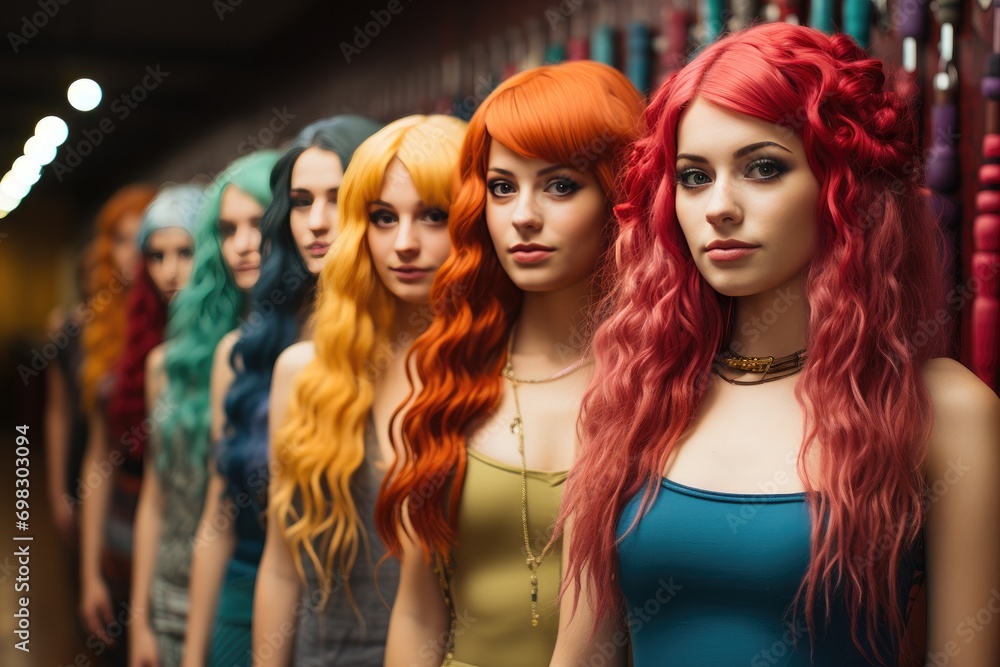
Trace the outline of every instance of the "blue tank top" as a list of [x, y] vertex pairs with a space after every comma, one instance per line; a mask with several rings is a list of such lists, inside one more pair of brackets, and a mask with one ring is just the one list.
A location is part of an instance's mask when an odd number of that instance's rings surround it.
[[[663, 478], [656, 500], [637, 525], [618, 545], [620, 586], [626, 601], [634, 667], [664, 666], [735, 667], [797, 667], [809, 665], [869, 665], [852, 642], [848, 612], [834, 597], [829, 626], [823, 626], [823, 610], [818, 610], [815, 642], [811, 642], [803, 613], [789, 614], [789, 608], [809, 564], [811, 520], [805, 494], [733, 494], [695, 489]], [[900, 609], [905, 611], [920, 546], [916, 545], [899, 568]], [[641, 492], [625, 506], [616, 528], [620, 539], [636, 519], [642, 496]], [[896, 647], [883, 627], [878, 644], [883, 655], [896, 656]]]

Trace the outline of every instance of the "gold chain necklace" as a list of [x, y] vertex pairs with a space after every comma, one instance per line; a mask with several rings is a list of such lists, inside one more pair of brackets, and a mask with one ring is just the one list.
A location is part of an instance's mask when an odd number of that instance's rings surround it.
[[[803, 349], [784, 357], [776, 358], [772, 356], [756, 357], [744, 357], [737, 354], [730, 348], [715, 357], [712, 369], [721, 378], [730, 384], [746, 386], [775, 381], [801, 372], [806, 362], [807, 356], [807, 350]], [[723, 367], [746, 372], [762, 374], [761, 379], [754, 381], [738, 381], [727, 377], [721, 372]]]
[[[524, 426], [520, 408], [517, 387], [521, 384], [539, 384], [554, 381], [577, 371], [592, 362], [588, 359], [582, 358], [564, 369], [545, 379], [537, 380], [518, 378], [513, 373], [512, 364], [513, 330], [507, 344], [507, 360], [500, 374], [511, 382], [515, 405], [515, 414], [510, 425], [511, 432], [518, 436], [521, 465], [521, 508], [522, 528], [525, 545], [526, 557], [525, 562], [530, 572], [531, 594], [531, 625], [536, 628], [539, 624], [539, 615], [537, 611], [538, 580], [537, 571], [552, 544], [547, 544], [540, 554], [535, 556], [531, 549], [527, 521], [527, 499], [526, 476], [527, 471], [524, 444]], [[440, 587], [449, 616], [449, 631], [445, 646], [444, 665], [450, 665], [454, 657], [457, 619], [450, 587], [451, 564], [449, 559], [435, 557], [434, 571], [438, 576]]]
[[537, 570], [548, 553], [552, 542], [547, 543], [539, 555], [535, 555], [531, 548], [528, 528], [527, 511], [526, 461], [524, 439], [524, 424], [519, 403], [518, 386], [522, 384], [539, 384], [553, 381], [572, 374], [590, 363], [589, 359], [582, 358], [560, 371], [545, 379], [533, 380], [518, 378], [513, 374], [512, 364], [513, 332], [512, 330], [507, 349], [507, 361], [501, 372], [502, 377], [508, 379], [511, 383], [515, 406], [515, 414], [510, 424], [510, 430], [518, 439], [518, 449], [521, 465], [520, 475], [521, 487], [521, 518], [526, 557], [525, 561], [530, 573], [531, 595], [531, 627], [539, 627], [539, 616], [537, 612], [538, 586]]

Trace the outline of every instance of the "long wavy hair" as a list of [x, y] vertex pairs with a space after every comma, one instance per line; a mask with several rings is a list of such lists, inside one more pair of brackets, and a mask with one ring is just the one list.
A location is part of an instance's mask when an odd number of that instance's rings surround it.
[[[427, 555], [446, 557], [457, 543], [456, 522], [466, 466], [466, 429], [498, 407], [503, 392], [499, 373], [506, 360], [505, 342], [517, 318], [523, 296], [499, 263], [485, 220], [486, 178], [491, 141], [498, 141], [521, 155], [567, 165], [596, 174], [608, 202], [607, 242], [614, 240], [610, 206], [619, 200], [618, 170], [626, 148], [640, 133], [643, 98], [622, 74], [603, 64], [583, 61], [529, 69], [503, 82], [482, 104], [471, 119], [457, 172], [450, 226], [453, 248], [450, 256], [436, 276], [430, 296], [435, 319], [409, 351], [421, 388], [402, 420], [402, 459], [392, 477], [384, 480], [376, 510], [377, 527], [389, 551], [401, 557], [400, 529], [402, 508], [407, 500], [414, 534]], [[606, 253], [599, 263], [598, 276], [609, 259]], [[594, 281], [599, 297], [603, 282]]]
[[[573, 532], [568, 572], [578, 594], [582, 576], [588, 577], [600, 619], [625, 613], [617, 578], [616, 525], [627, 501], [642, 492], [641, 514], [652, 506], [666, 462], [692, 421], [708, 385], [713, 356], [728, 344], [722, 298], [699, 274], [675, 215], [675, 161], [679, 117], [695, 98], [775, 124], [802, 138], [811, 169], [821, 185], [816, 212], [818, 244], [803, 277], [808, 303], [808, 359], [795, 392], [807, 418], [797, 467], [807, 489], [812, 520], [811, 560], [792, 608], [804, 608], [810, 634], [815, 633], [817, 608], [829, 615], [836, 591], [852, 618], [852, 639], [862, 652], [861, 632], [870, 647], [878, 646], [879, 621], [887, 621], [897, 638], [903, 630], [895, 570], [918, 536], [922, 520], [922, 463], [930, 427], [930, 402], [920, 374], [921, 363], [938, 353], [939, 342], [918, 335], [918, 323], [932, 319], [941, 297], [937, 230], [922, 196], [915, 128], [904, 101], [886, 89], [882, 65], [844, 35], [829, 36], [812, 29], [777, 22], [736, 33], [715, 43], [662, 85], [645, 115], [650, 128], [632, 154], [625, 182], [626, 202], [617, 209], [621, 229], [616, 248], [618, 277], [611, 297], [614, 313], [595, 334], [596, 367], [582, 406], [583, 452], [570, 474], [560, 521], [572, 516]], [[815, 451], [821, 463], [814, 477], [805, 463]]]
[[392, 122], [361, 145], [345, 175], [340, 194], [340, 232], [322, 272], [314, 318], [315, 359], [297, 377], [286, 419], [273, 443], [277, 472], [272, 482], [271, 518], [290, 546], [300, 575], [304, 577], [303, 552], [320, 574], [324, 602], [330, 596], [335, 571], [343, 578], [346, 596], [354, 604], [347, 578], [366, 537], [350, 488], [352, 477], [365, 460], [364, 433], [373, 399], [372, 370], [376, 357], [388, 349], [397, 301], [377, 276], [367, 241], [370, 202], [379, 198], [387, 165], [397, 158], [407, 169], [421, 200], [427, 205], [450, 210], [453, 173], [467, 124], [453, 117], [415, 115]]
[[219, 219], [223, 194], [227, 187], [233, 186], [251, 197], [264, 209], [271, 201], [269, 178], [278, 156], [277, 151], [260, 151], [237, 159], [218, 175], [206, 192], [198, 216], [195, 238], [196, 253], [190, 279], [170, 305], [167, 337], [172, 339], [164, 357], [168, 383], [166, 391], [167, 404], [172, 405], [161, 426], [163, 443], [184, 442], [184, 449], [168, 446], [161, 447], [156, 460], [157, 469], [164, 470], [182, 450], [193, 465], [203, 466], [209, 449], [210, 433], [209, 383], [214, 350], [223, 336], [238, 325], [245, 308], [245, 299], [222, 255]]
[[113, 258], [115, 239], [121, 220], [129, 214], [141, 214], [156, 194], [156, 189], [150, 185], [136, 184], [122, 187], [103, 205], [96, 217], [96, 236], [89, 245], [84, 263], [87, 267], [88, 280], [85, 290], [92, 319], [87, 322], [82, 335], [83, 360], [80, 371], [83, 410], [88, 414], [95, 409], [99, 382], [113, 371], [125, 342], [125, 307], [128, 295], [128, 282], [133, 276], [116, 275]]
[[[128, 298], [125, 347], [117, 367], [107, 415], [108, 437], [115, 447], [127, 453], [125, 457], [141, 465], [145, 450], [145, 446], [134, 446], [135, 442], [144, 443], [145, 439], [127, 439], [133, 446], [126, 447], [126, 434], [134, 427], [141, 425], [146, 417], [145, 384], [146, 359], [151, 350], [163, 342], [167, 322], [168, 304], [151, 278], [144, 257]], [[155, 230], [179, 226], [187, 231], [193, 229], [197, 206], [201, 193], [199, 189], [189, 185], [174, 185], [161, 189], [143, 213], [143, 222], [139, 233], [140, 249], [145, 257], [148, 240]]]
[[333, 152], [346, 170], [357, 147], [380, 127], [375, 122], [359, 116], [344, 115], [321, 120], [309, 125], [300, 132], [277, 160], [270, 177], [271, 201], [261, 221], [261, 260], [260, 277], [250, 293], [250, 307], [231, 357], [236, 372], [225, 402], [227, 427], [216, 451], [217, 469], [227, 478], [227, 492], [232, 498], [242, 491], [251, 498], [253, 510], [260, 515], [266, 506], [266, 483], [268, 467], [268, 400], [274, 364], [280, 353], [299, 338], [302, 327], [311, 310], [317, 278], [309, 272], [290, 231], [290, 198], [291, 176], [295, 163], [303, 152], [314, 147]]

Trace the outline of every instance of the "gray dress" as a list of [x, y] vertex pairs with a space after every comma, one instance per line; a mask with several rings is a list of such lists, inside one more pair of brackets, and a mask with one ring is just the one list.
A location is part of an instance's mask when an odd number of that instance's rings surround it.
[[[303, 558], [307, 581], [297, 613], [298, 625], [296, 636], [294, 665], [305, 667], [327, 667], [339, 665], [382, 667], [390, 612], [397, 588], [399, 568], [397, 559], [391, 557], [375, 568], [386, 552], [374, 525], [374, 506], [384, 473], [375, 465], [381, 458], [373, 421], [370, 414], [365, 433], [365, 461], [351, 481], [353, 497], [368, 539], [369, 549], [367, 553], [360, 547], [349, 579], [357, 613], [339, 587], [335, 585], [324, 607], [320, 607], [321, 587], [308, 557]], [[317, 544], [317, 553], [324, 557]]]
[[[165, 470], [157, 470], [164, 510], [154, 572], [150, 590], [151, 624], [156, 633], [161, 667], [176, 667], [181, 661], [189, 605], [188, 592], [193, 543], [204, 503], [207, 480], [207, 461], [191, 462], [186, 448], [177, 443], [171, 453], [170, 464]], [[155, 462], [161, 442], [158, 430], [154, 429], [152, 455]]]

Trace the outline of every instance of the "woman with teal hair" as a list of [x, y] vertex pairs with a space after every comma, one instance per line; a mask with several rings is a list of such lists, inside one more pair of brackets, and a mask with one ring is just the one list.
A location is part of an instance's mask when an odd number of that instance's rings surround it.
[[206, 490], [206, 463], [215, 426], [222, 420], [214, 418], [209, 399], [210, 368], [217, 343], [243, 319], [249, 303], [247, 295], [260, 274], [260, 220], [271, 198], [268, 178], [279, 154], [274, 151], [262, 151], [239, 158], [223, 171], [206, 191], [197, 221], [195, 263], [189, 283], [171, 305], [167, 342], [155, 349], [147, 360], [146, 404], [154, 425], [136, 520], [132, 596], [132, 606], [136, 619], [134, 637], [130, 645], [130, 664], [137, 667], [145, 665], [177, 666], [181, 661], [188, 606], [188, 587], [194, 537]]
[[251, 610], [257, 572], [264, 541], [263, 510], [268, 478], [268, 398], [274, 362], [286, 347], [307, 336], [317, 278], [338, 231], [338, 192], [356, 147], [380, 127], [374, 121], [354, 115], [340, 115], [308, 124], [287, 146], [271, 174], [272, 201], [261, 220], [261, 276], [251, 292], [251, 306], [237, 335], [226, 336], [217, 347], [212, 367], [211, 402], [225, 405], [225, 428], [209, 462], [209, 480], [191, 568], [190, 608], [184, 653], [184, 667], [256, 665], [258, 661], [251, 655]]

